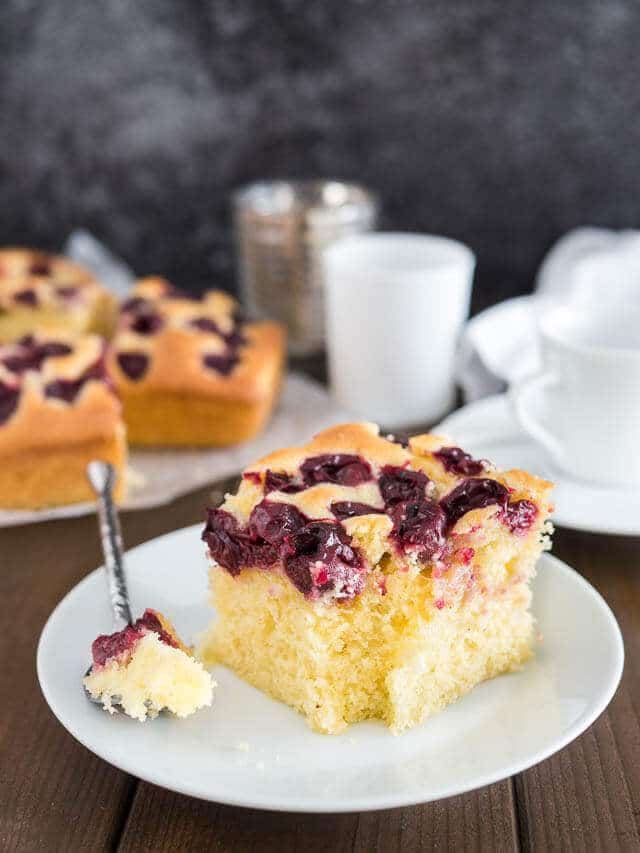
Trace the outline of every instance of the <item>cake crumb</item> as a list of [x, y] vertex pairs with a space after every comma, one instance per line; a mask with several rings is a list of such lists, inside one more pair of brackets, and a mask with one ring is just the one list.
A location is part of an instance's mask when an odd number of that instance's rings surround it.
[[250, 744], [246, 741], [241, 741], [236, 744], [236, 749], [243, 752], [249, 752], [250, 750]]
[[257, 770], [262, 771], [264, 771], [265, 767], [265, 763], [262, 761], [258, 761], [255, 766]]

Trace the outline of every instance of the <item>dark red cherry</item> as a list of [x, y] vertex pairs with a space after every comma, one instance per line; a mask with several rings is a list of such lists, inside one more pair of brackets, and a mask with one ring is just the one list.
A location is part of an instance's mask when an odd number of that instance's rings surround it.
[[440, 555], [445, 545], [445, 533], [447, 521], [445, 513], [435, 502], [425, 499], [419, 502], [399, 502], [394, 504], [388, 512], [393, 522], [392, 536], [404, 552], [416, 552], [420, 560], [425, 562]]
[[159, 314], [152, 312], [147, 313], [140, 313], [135, 316], [129, 327], [137, 334], [148, 335], [156, 333], [163, 327], [164, 323], [162, 318]]
[[280, 491], [286, 493], [296, 493], [305, 489], [304, 484], [297, 484], [292, 476], [283, 472], [275, 472], [267, 469], [265, 476], [265, 493], [267, 494], [273, 491]]
[[221, 335], [220, 329], [215, 321], [208, 317], [198, 317], [189, 321], [189, 326], [201, 331]]
[[34, 289], [27, 289], [14, 293], [13, 297], [15, 302], [32, 307], [36, 307], [38, 303], [38, 298]]
[[117, 354], [117, 361], [124, 374], [133, 381], [137, 381], [145, 375], [148, 369], [150, 361], [149, 356], [143, 353], [135, 352], [121, 352]]
[[328, 482], [348, 486], [354, 486], [372, 479], [372, 473], [369, 464], [360, 456], [349, 454], [326, 454], [306, 459], [300, 467], [303, 480], [308, 487], [319, 483]]
[[19, 374], [29, 370], [39, 370], [44, 360], [48, 357], [66, 355], [72, 352], [72, 348], [64, 343], [53, 341], [37, 345], [33, 336], [25, 336], [18, 343], [21, 349], [13, 354], [0, 359], [4, 366], [13, 372]]
[[378, 482], [381, 493], [386, 506], [392, 505], [398, 502], [405, 502], [409, 501], [420, 502], [426, 498], [426, 488], [430, 480], [423, 472], [407, 468], [392, 466], [384, 466]]
[[448, 526], [452, 526], [464, 515], [472, 510], [496, 504], [504, 511], [508, 502], [508, 493], [506, 488], [495, 480], [488, 478], [472, 478], [463, 481], [440, 501], [440, 505], [446, 514]]
[[111, 387], [109, 379], [107, 375], [103, 354], [95, 362], [86, 369], [80, 376], [75, 379], [63, 379], [55, 380], [47, 384], [44, 389], [44, 393], [47, 398], [52, 398], [61, 400], [70, 404], [74, 402], [76, 398], [86, 383], [91, 380], [99, 380]]
[[70, 286], [58, 286], [55, 291], [57, 296], [65, 300], [71, 300], [75, 298], [78, 292], [78, 288], [74, 286], [68, 285]]
[[101, 635], [96, 638], [92, 645], [92, 656], [94, 666], [102, 666], [111, 659], [131, 650], [144, 635], [145, 632], [130, 625], [121, 631], [108, 635]]
[[45, 259], [41, 259], [32, 262], [29, 268], [28, 273], [34, 276], [46, 276], [50, 274], [51, 270], [51, 266], [49, 261]]
[[232, 575], [240, 574], [241, 568], [259, 566], [266, 567], [275, 563], [278, 557], [278, 548], [264, 540], [257, 540], [247, 531], [242, 529], [233, 515], [221, 509], [209, 509], [207, 513], [207, 522], [201, 538], [207, 543], [212, 558]]
[[333, 590], [338, 598], [351, 598], [361, 592], [364, 586], [363, 565], [361, 558], [351, 544], [351, 538], [339, 523], [323, 521], [312, 521], [286, 539], [285, 572], [295, 586], [305, 595], [316, 589], [320, 592]]
[[253, 508], [249, 520], [248, 529], [250, 534], [257, 540], [261, 539], [272, 545], [281, 545], [287, 536], [295, 532], [301, 528], [308, 522], [308, 518], [295, 507], [290, 504], [263, 500]]
[[9, 419], [16, 409], [18, 405], [20, 396], [20, 388], [18, 387], [9, 385], [0, 381], [0, 424], [4, 423]]
[[330, 509], [333, 515], [340, 520], [368, 514], [378, 514], [383, 512], [383, 510], [361, 502], [343, 501], [330, 503]]
[[483, 461], [474, 459], [471, 455], [465, 452], [459, 447], [452, 446], [448, 447], [444, 447], [434, 453], [434, 456], [438, 458], [447, 472], [467, 476], [473, 476], [482, 473], [485, 469], [485, 465]]
[[230, 374], [239, 362], [239, 358], [234, 352], [230, 351], [229, 352], [220, 354], [205, 354], [203, 357], [203, 363], [207, 368], [212, 369], [225, 376]]
[[158, 634], [161, 641], [167, 645], [178, 648], [178, 644], [172, 635], [167, 632], [163, 627], [155, 611], [147, 608], [144, 612], [143, 616], [138, 619], [133, 623], [133, 627], [137, 629], [145, 628]]

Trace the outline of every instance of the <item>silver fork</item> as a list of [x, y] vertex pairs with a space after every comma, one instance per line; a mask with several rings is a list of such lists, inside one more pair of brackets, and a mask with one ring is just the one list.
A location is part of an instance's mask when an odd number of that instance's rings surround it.
[[[87, 467], [87, 476], [96, 496], [100, 538], [104, 557], [104, 568], [113, 615], [113, 632], [121, 631], [133, 622], [124, 566], [122, 537], [118, 515], [113, 498], [113, 489], [117, 475], [113, 466], [106, 462], [94, 460]], [[85, 687], [85, 692], [89, 699], [97, 704], [102, 704], [100, 699], [93, 698]], [[86, 675], [92, 671], [90, 665]], [[114, 696], [112, 701], [117, 700]]]

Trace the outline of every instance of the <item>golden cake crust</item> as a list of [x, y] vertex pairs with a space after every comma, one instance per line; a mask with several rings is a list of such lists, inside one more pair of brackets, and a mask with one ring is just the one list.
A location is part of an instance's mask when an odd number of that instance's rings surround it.
[[[385, 466], [406, 467], [422, 471], [432, 480], [441, 497], [466, 478], [462, 475], [449, 473], [434, 454], [443, 447], [455, 446], [455, 442], [445, 436], [426, 434], [411, 437], [408, 449], [380, 435], [377, 425], [370, 423], [349, 423], [332, 427], [319, 433], [305, 446], [281, 449], [262, 458], [247, 468], [237, 496], [230, 496], [224, 506], [242, 518], [247, 518], [255, 505], [264, 498], [264, 490], [253, 481], [250, 473], [255, 472], [264, 477], [264, 472], [271, 471], [295, 475], [304, 461], [311, 457], [329, 454], [353, 454], [362, 457], [373, 466], [375, 475]], [[329, 506], [333, 501], [352, 501], [382, 507], [383, 503], [376, 480], [353, 486], [323, 483], [293, 494], [272, 493], [270, 498], [295, 505], [310, 518], [325, 518], [330, 515]], [[488, 463], [483, 476], [498, 481], [512, 490], [513, 499], [529, 498], [544, 506], [554, 484], [519, 469], [497, 471]], [[463, 526], [475, 520], [475, 515], [468, 514], [457, 523]], [[484, 517], [489, 510], [475, 510]]]

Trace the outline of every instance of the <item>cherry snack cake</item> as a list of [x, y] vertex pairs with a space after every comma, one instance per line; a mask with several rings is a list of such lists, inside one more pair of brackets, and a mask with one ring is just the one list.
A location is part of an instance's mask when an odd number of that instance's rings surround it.
[[405, 445], [380, 435], [375, 424], [356, 423], [334, 427], [317, 435], [307, 446], [279, 450], [246, 469], [236, 495], [228, 495], [220, 508], [210, 509], [203, 536], [210, 558], [210, 594], [218, 616], [200, 640], [199, 655], [207, 664], [226, 664], [246, 681], [301, 712], [315, 731], [338, 734], [351, 722], [380, 718], [395, 734], [417, 725], [472, 689], [479, 682], [520, 667], [532, 655], [533, 625], [530, 584], [540, 552], [549, 547], [552, 484], [519, 470], [499, 471], [484, 460], [476, 460], [443, 436], [418, 435]]
[[130, 444], [149, 446], [223, 446], [249, 440], [264, 427], [271, 414], [280, 389], [284, 358], [284, 331], [278, 324], [266, 322], [246, 323], [240, 317], [238, 304], [226, 293], [213, 289], [197, 299], [179, 291], [163, 278], [149, 277], [138, 282], [131, 298], [122, 305], [110, 359], [110, 370], [123, 405]]
[[60, 331], [52, 332], [44, 330], [25, 336], [12, 343], [0, 344], [0, 508], [17, 509], [35, 509], [94, 500], [94, 496], [86, 476], [86, 466], [92, 459], [101, 459], [112, 463], [118, 472], [115, 494], [117, 500], [123, 498], [127, 452], [125, 429], [121, 414], [121, 408], [106, 370], [106, 343], [97, 335], [79, 335]]

